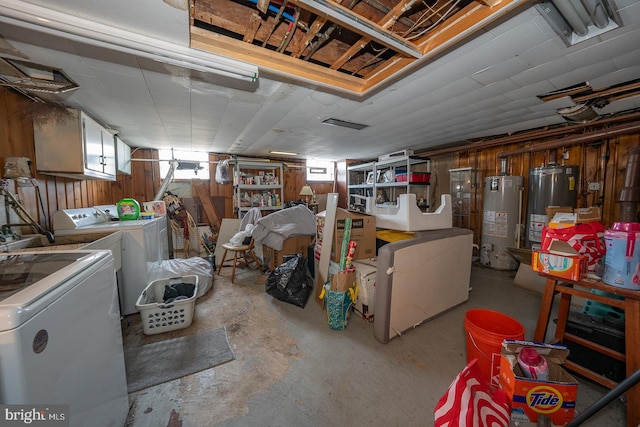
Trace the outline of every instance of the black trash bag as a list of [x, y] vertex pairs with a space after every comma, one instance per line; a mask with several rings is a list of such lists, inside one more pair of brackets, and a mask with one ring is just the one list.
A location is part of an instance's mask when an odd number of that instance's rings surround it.
[[282, 301], [304, 308], [313, 289], [313, 280], [308, 271], [306, 259], [300, 254], [284, 256], [282, 264], [272, 271], [266, 282], [266, 293]]
[[187, 299], [193, 297], [195, 290], [195, 284], [185, 283], [181, 282], [179, 283], [174, 283], [165, 285], [163, 297], [163, 302], [166, 304], [173, 302], [173, 301]]

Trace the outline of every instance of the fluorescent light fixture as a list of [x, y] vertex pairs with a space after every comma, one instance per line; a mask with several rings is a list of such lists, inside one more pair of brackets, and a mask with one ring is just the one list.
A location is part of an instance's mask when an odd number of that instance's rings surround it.
[[580, 1], [570, 0], [543, 0], [535, 6], [544, 18], [569, 46], [596, 36], [619, 27], [622, 23], [616, 12], [616, 7], [612, 0], [584, 0]]
[[47, 66], [10, 58], [0, 56], [0, 85], [34, 92], [57, 93], [63, 93], [72, 90], [77, 89], [78, 85], [67, 75], [62, 70]]
[[299, 154], [294, 152], [278, 151], [272, 151], [268, 152], [271, 154], [282, 155], [295, 156]]
[[0, 22], [17, 26], [39, 32], [61, 37], [78, 42], [126, 53], [172, 65], [206, 73], [210, 73], [251, 82], [255, 82], [258, 77], [258, 67], [254, 65], [195, 49], [120, 29], [56, 11], [18, 0], [0, 0]]
[[323, 125], [324, 124], [343, 127], [349, 128], [357, 130], [361, 130], [367, 127], [368, 127], [368, 125], [350, 122], [338, 119], [333, 118], [329, 118], [322, 121]]

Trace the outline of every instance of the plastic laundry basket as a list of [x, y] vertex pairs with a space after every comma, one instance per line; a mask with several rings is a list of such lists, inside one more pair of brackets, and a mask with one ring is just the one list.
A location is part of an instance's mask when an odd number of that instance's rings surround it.
[[[143, 328], [143, 332], [147, 335], [151, 335], [186, 328], [191, 325], [193, 319], [194, 313], [195, 302], [198, 289], [198, 276], [194, 275], [155, 280], [148, 285], [139, 297], [135, 308], [140, 311]], [[182, 283], [195, 285], [192, 294], [185, 299], [177, 300], [168, 303], [164, 303], [165, 286], [177, 285]]]

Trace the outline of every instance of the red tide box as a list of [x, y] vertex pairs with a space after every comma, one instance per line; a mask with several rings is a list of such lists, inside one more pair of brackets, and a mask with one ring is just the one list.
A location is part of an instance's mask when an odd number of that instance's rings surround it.
[[[546, 415], [554, 425], [563, 426], [574, 418], [577, 393], [577, 380], [560, 366], [570, 353], [566, 346], [515, 340], [504, 340], [502, 346], [499, 375], [500, 388], [507, 394], [511, 404], [511, 422], [537, 423], [539, 415]], [[534, 347], [545, 359], [549, 368], [549, 380], [539, 380], [526, 377], [517, 362], [517, 356], [524, 347]]]
[[578, 281], [587, 273], [587, 258], [581, 255], [564, 253], [566, 254], [555, 253], [548, 251], [542, 251], [532, 250], [532, 261], [531, 266], [532, 270], [563, 278], [574, 281]]

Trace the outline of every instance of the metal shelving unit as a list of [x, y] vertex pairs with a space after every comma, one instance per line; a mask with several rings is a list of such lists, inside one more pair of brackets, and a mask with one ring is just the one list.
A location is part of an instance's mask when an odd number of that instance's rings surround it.
[[232, 163], [234, 169], [233, 173], [234, 179], [234, 210], [239, 219], [251, 208], [258, 208], [262, 211], [271, 211], [278, 210], [283, 208], [283, 165], [279, 162], [262, 162], [242, 160], [237, 160]]
[[348, 180], [347, 184], [349, 197], [349, 209], [361, 212], [361, 204], [357, 203], [357, 199], [350, 196], [374, 197], [377, 204], [394, 204], [400, 194], [415, 193], [421, 209], [427, 212], [429, 208], [430, 188], [429, 184], [430, 164], [430, 159], [411, 156], [403, 156], [375, 162], [370, 162], [349, 166], [347, 176]]

